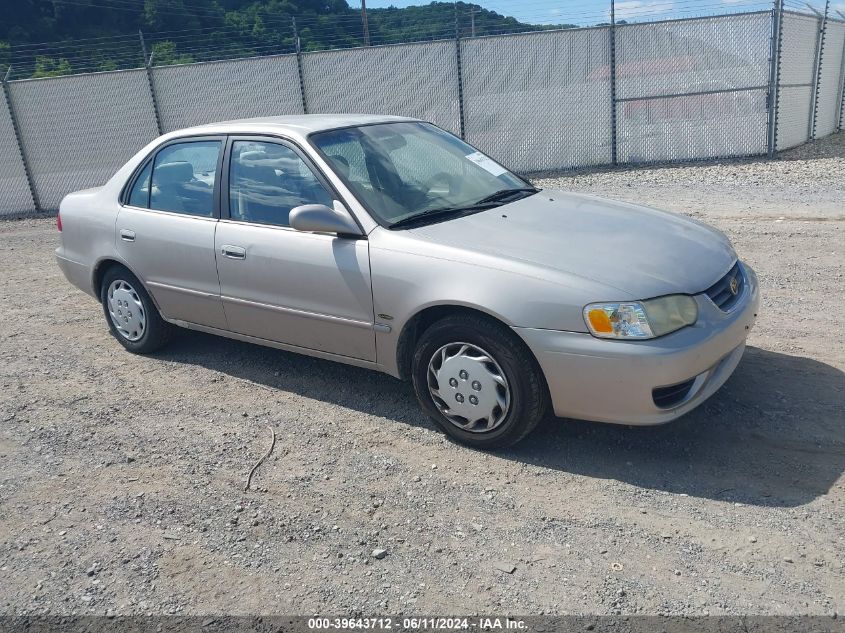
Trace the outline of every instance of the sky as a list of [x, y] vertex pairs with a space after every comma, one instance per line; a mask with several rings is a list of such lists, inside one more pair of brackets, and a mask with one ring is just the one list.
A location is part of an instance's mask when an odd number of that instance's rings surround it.
[[[589, 25], [608, 20], [610, 0], [464, 0], [508, 16], [513, 16], [523, 22], [539, 24], [573, 23], [581, 25]], [[616, 19], [632, 21], [645, 21], [706, 15], [715, 15], [729, 12], [767, 10], [773, 6], [772, 0], [615, 0]], [[392, 6], [402, 7], [428, 3], [420, 0], [366, 0], [367, 7], [376, 8]], [[836, 0], [831, 3], [831, 8], [845, 12], [845, 1]], [[803, 0], [785, 0], [785, 5], [805, 6]], [[811, 0], [810, 3], [823, 9], [825, 0]], [[361, 0], [348, 0], [350, 6], [354, 6]]]

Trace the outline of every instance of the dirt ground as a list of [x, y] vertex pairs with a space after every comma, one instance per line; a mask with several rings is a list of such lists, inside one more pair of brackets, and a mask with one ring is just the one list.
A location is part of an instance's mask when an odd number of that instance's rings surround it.
[[[728, 384], [702, 407], [669, 426], [639, 429], [549, 418], [530, 438], [510, 450], [485, 455], [450, 443], [418, 410], [410, 386], [376, 373], [186, 331], [168, 349], [148, 358], [127, 354], [109, 335], [98, 304], [65, 282], [52, 257], [58, 239], [52, 219], [0, 222], [0, 614], [255, 614], [499, 613], [842, 614], [845, 607], [845, 527], [843, 473], [845, 466], [845, 277], [845, 142], [840, 135], [777, 160], [613, 170], [541, 178], [537, 182], [641, 202], [693, 215], [723, 229], [760, 277], [764, 303], [745, 358]], [[278, 434], [275, 451], [254, 477], [255, 491], [242, 492], [249, 470], [270, 444], [270, 426]]]

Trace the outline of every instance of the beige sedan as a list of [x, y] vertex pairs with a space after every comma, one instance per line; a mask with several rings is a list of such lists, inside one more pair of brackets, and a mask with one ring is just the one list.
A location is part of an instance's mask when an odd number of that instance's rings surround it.
[[357, 115], [312, 115], [236, 121], [202, 126], [167, 134], [144, 147], [102, 187], [70, 194], [61, 204], [58, 261], [68, 280], [100, 301], [112, 335], [130, 352], [149, 353], [161, 348], [179, 326], [369, 368], [412, 381], [422, 408], [453, 438], [481, 449], [507, 446], [526, 436], [549, 411], [561, 416], [630, 424], [657, 424], [677, 418], [703, 402], [725, 382], [739, 362], [760, 301], [755, 273], [737, 257], [725, 235], [707, 226], [663, 211], [568, 192], [542, 190], [454, 136], [430, 124], [407, 118]]

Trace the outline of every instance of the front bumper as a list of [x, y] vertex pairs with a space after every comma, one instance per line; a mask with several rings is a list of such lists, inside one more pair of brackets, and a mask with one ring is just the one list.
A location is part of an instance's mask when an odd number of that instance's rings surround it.
[[[549, 387], [555, 414], [561, 417], [636, 425], [662, 424], [677, 418], [696, 407], [718, 390], [731, 375], [741, 359], [749, 331], [755, 322], [759, 306], [759, 290], [756, 275], [749, 266], [743, 264], [746, 280], [742, 295], [730, 312], [723, 312], [704, 294], [696, 295], [700, 315], [696, 324], [657, 339], [637, 341], [599, 339], [584, 333], [524, 328], [513, 328], [528, 345], [540, 364]], [[688, 393], [670, 408], [657, 407], [653, 397], [653, 389], [681, 383], [695, 378]]]

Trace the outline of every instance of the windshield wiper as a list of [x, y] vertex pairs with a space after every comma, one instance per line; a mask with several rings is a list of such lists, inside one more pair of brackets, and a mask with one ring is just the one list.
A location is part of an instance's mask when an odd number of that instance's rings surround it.
[[505, 199], [513, 195], [522, 193], [531, 194], [536, 194], [539, 190], [533, 187], [525, 187], [521, 188], [512, 188], [499, 190], [479, 200], [476, 204], [481, 204], [500, 201]]
[[421, 212], [394, 222], [388, 225], [390, 229], [413, 225], [418, 222], [442, 216], [456, 215], [460, 215], [467, 212], [482, 210], [490, 208], [491, 203], [476, 203], [471, 205], [455, 207], [446, 207], [430, 209]]
[[400, 228], [404, 226], [409, 226], [425, 220], [441, 216], [458, 215], [469, 212], [485, 210], [496, 206], [504, 199], [514, 195], [523, 193], [528, 194], [538, 193], [539, 189], [525, 187], [527, 188], [518, 188], [504, 189], [496, 192], [470, 205], [429, 209], [397, 221], [389, 225], [389, 228]]

